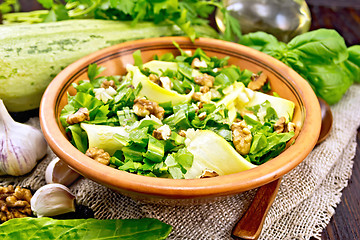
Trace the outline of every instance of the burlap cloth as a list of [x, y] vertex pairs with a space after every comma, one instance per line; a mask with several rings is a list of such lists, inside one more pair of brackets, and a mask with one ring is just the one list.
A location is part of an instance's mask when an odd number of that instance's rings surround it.
[[[335, 211], [336, 205], [340, 202], [341, 190], [346, 186], [351, 175], [356, 146], [356, 135], [360, 122], [360, 84], [355, 84], [348, 91], [342, 100], [332, 108], [334, 118], [333, 129], [327, 140], [315, 148], [302, 163], [283, 178], [280, 189], [275, 201], [268, 214], [260, 239], [307, 239], [311, 237], [320, 238], [322, 230], [327, 225]], [[138, 202], [114, 192], [90, 180], [81, 178], [69, 188], [76, 194], [78, 203], [85, 205], [94, 210], [96, 218], [102, 219], [109, 218], [135, 218], [150, 217], [159, 219], [173, 226], [173, 230], [168, 239], [231, 239], [230, 234], [235, 223], [240, 218], [251, 202], [256, 190], [252, 190], [229, 198], [220, 202], [197, 206], [185, 207], [176, 207], [146, 204]], [[44, 171], [50, 160], [55, 156], [50, 150], [48, 156], [38, 164], [35, 170], [27, 176], [15, 178], [11, 177], [1, 177], [1, 185], [15, 184], [35, 190], [45, 184], [44, 177]], [[38, 118], [30, 119], [29, 124], [38, 125]]]

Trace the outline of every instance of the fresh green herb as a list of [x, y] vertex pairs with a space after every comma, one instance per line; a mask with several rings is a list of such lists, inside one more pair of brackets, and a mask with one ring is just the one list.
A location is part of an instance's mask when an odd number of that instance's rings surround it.
[[164, 147], [163, 143], [152, 136], [149, 136], [148, 148], [146, 153], [143, 156], [154, 162], [162, 162], [162, 160], [164, 156]]
[[94, 239], [101, 240], [99, 239], [116, 240], [126, 239], [153, 240], [166, 239], [171, 231], [172, 227], [156, 219], [145, 218], [141, 219], [118, 219], [108, 220], [86, 219], [57, 220], [49, 218], [44, 217], [40, 218], [18, 218], [12, 219], [0, 225], [0, 237], [2, 240], [25, 239], [29, 240], [42, 239], [85, 239], [90, 240]]
[[105, 68], [100, 66], [96, 66], [98, 65], [94, 63], [88, 66], [88, 77], [90, 81], [91, 84], [95, 86], [93, 87], [98, 87], [100, 86], [99, 79], [101, 79], [100, 77], [96, 78], [99, 74], [105, 70]]
[[85, 153], [88, 148], [88, 138], [86, 132], [81, 128], [79, 124], [75, 124], [68, 127], [67, 130], [71, 132], [72, 140], [72, 144], [78, 149], [82, 152]]
[[226, 29], [223, 38], [226, 40], [233, 40], [241, 38], [240, 26], [237, 20], [231, 16], [221, 1], [205, 0], [159, 0], [155, 1], [151, 0], [98, 0], [94, 1], [84, 0], [65, 0], [65, 5], [56, 0], [37, 0], [45, 9], [50, 9], [49, 13], [44, 17], [44, 21], [58, 21], [70, 19], [87, 19], [89, 18], [115, 20], [132, 20], [134, 25], [139, 22], [144, 21], [152, 21], [156, 23], [166, 22], [171, 23], [176, 25], [193, 40], [197, 37], [197, 33], [194, 28], [195, 25], [209, 26], [208, 22], [209, 16], [213, 13], [215, 8], [218, 8], [224, 15]]
[[0, 14], [3, 14], [8, 13], [13, 11], [18, 12], [20, 9], [20, 5], [18, 1], [19, 0], [4, 0], [0, 5]]
[[142, 66], [143, 64], [141, 55], [141, 51], [140, 50], [136, 50], [133, 54], [134, 61], [134, 65], [139, 67], [140, 69], [144, 68]]
[[355, 45], [348, 48], [349, 57], [348, 57], [347, 61], [345, 61], [346, 68], [350, 70], [354, 77], [354, 81], [358, 83], [360, 82], [360, 45]]
[[287, 44], [280, 42], [272, 35], [262, 32], [251, 33], [242, 37], [240, 43], [268, 54], [280, 60], [292, 68], [302, 76], [309, 82], [316, 94], [322, 98], [330, 104], [333, 104], [339, 101], [353, 82], [360, 82], [360, 46], [353, 46], [347, 49], [343, 38], [335, 30], [320, 29], [297, 36]]

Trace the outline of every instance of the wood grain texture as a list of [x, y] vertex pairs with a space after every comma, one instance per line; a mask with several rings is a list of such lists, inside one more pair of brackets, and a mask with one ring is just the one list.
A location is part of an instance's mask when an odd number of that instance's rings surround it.
[[341, 203], [337, 206], [335, 215], [332, 218], [326, 229], [324, 229], [322, 236], [322, 240], [351, 240], [360, 239], [360, 197], [359, 188], [360, 190], [360, 129], [359, 127], [357, 137], [357, 144], [356, 156], [354, 160], [354, 164], [352, 176], [347, 187], [343, 190], [343, 194], [341, 198]]
[[[354, 164], [352, 176], [347, 187], [343, 190], [340, 204], [337, 206], [335, 214], [328, 225], [324, 230], [322, 234], [322, 240], [351, 240], [360, 239], [360, 154], [360, 129], [359, 127], [357, 137], [357, 151], [354, 160]], [[312, 0], [308, 2], [312, 16], [312, 21], [311, 30], [322, 28], [336, 29], [344, 38], [348, 46], [360, 44], [360, 0], [325, 0]]]
[[236, 239], [246, 239], [253, 240], [257, 239], [260, 235], [263, 225], [264, 221], [271, 206], [276, 196], [280, 186], [281, 178], [262, 186], [258, 189], [253, 201], [242, 217], [240, 221], [237, 223], [232, 232], [232, 236]]

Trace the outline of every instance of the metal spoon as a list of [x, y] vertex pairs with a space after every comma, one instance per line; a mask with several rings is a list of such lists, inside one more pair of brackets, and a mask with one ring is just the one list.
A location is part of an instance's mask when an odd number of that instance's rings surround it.
[[[236, 239], [249, 239], [253, 240], [257, 239], [260, 235], [263, 225], [264, 221], [269, 210], [276, 196], [280, 186], [281, 178], [278, 179], [263, 186], [259, 188], [250, 206], [242, 217], [239, 221], [235, 226], [232, 232], [232, 236]], [[328, 104], [323, 100], [319, 98], [320, 108], [321, 106], [322, 121], [320, 133], [317, 143], [317, 145], [326, 139], [329, 134], [333, 123], [333, 118], [331, 110]]]

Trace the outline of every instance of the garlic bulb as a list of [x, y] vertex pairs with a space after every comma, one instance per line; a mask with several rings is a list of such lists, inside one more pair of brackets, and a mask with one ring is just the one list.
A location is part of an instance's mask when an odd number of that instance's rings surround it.
[[61, 184], [54, 183], [52, 184], [48, 184], [38, 189], [35, 193], [31, 199], [30, 203], [32, 211], [37, 217], [54, 216], [70, 212], [75, 212], [75, 202], [74, 204], [75, 197], [70, 191], [67, 187]]
[[6, 175], [19, 176], [30, 172], [35, 166], [38, 160], [45, 156], [47, 149], [47, 144], [40, 130], [28, 125], [16, 122], [13, 120], [7, 111], [3, 102], [0, 98], [0, 175]]
[[57, 157], [52, 160], [47, 167], [45, 173], [45, 177], [46, 183], [59, 183], [64, 185], [67, 186], [71, 185], [80, 175], [66, 164], [65, 162], [61, 160]]

